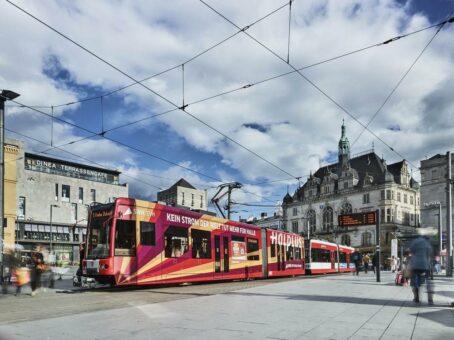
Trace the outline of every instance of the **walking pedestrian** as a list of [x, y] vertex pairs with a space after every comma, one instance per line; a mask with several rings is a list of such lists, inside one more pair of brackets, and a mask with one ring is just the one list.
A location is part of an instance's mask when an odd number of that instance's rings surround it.
[[368, 254], [366, 253], [363, 258], [363, 262], [365, 274], [367, 274], [369, 265], [370, 258]]
[[351, 258], [355, 266], [356, 270], [356, 274], [357, 276], [359, 275], [361, 260], [361, 256], [359, 252], [358, 252], [356, 248], [355, 250], [352, 254], [352, 256]]
[[39, 247], [38, 250], [33, 252], [32, 253], [32, 265], [31, 286], [32, 291], [31, 295], [34, 296], [36, 295], [37, 291], [41, 286], [41, 275], [44, 270], [44, 258], [42, 253], [41, 252]]
[[397, 261], [395, 257], [396, 256], [392, 256], [391, 261], [391, 270], [393, 274], [396, 270]]
[[371, 262], [372, 264], [372, 269], [374, 274], [376, 273], [377, 261], [377, 256], [378, 255], [374, 254], [373, 253]]
[[432, 254], [432, 248], [430, 243], [426, 237], [431, 230], [422, 230], [430, 228], [420, 228], [420, 236], [411, 242], [410, 249], [411, 255], [410, 266], [412, 271], [411, 284], [414, 297], [413, 302], [420, 303], [420, 288], [425, 282], [428, 295], [428, 302], [431, 306], [433, 303], [433, 287], [432, 280], [430, 280], [430, 274]]

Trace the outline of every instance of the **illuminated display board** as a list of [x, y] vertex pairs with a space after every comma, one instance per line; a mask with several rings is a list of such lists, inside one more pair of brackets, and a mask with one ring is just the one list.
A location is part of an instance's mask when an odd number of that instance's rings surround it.
[[372, 225], [376, 225], [377, 221], [375, 212], [368, 212], [364, 213], [359, 213], [347, 214], [339, 215], [338, 218], [338, 225], [344, 227], [355, 226]]

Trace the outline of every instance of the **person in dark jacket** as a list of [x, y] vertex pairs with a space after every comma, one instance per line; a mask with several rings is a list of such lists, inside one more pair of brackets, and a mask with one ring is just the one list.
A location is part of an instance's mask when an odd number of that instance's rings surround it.
[[[422, 284], [426, 283], [428, 298], [428, 303], [432, 305], [433, 303], [433, 285], [430, 279], [430, 274], [432, 254], [432, 247], [427, 238], [423, 236], [420, 236], [413, 240], [410, 246], [411, 257], [410, 262], [410, 267], [412, 272], [411, 279], [411, 284], [414, 297], [413, 302], [420, 303], [420, 288]], [[425, 227], [420, 229], [426, 229]]]
[[356, 275], [359, 275], [360, 267], [362, 259], [361, 255], [355, 248], [355, 250], [352, 254], [352, 258], [351, 256], [352, 261], [355, 265], [356, 271]]

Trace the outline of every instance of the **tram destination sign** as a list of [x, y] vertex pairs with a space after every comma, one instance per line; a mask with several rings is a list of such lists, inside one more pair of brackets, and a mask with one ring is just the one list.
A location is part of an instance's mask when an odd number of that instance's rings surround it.
[[338, 216], [338, 225], [344, 227], [348, 227], [368, 225], [376, 225], [377, 221], [376, 214], [376, 212], [366, 212], [364, 213], [343, 214]]

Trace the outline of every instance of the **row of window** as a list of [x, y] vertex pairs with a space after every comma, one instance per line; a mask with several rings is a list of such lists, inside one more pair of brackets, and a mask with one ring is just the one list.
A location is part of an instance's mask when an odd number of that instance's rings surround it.
[[[61, 184], [61, 201], [64, 202], [70, 202], [71, 198], [70, 194], [71, 190], [70, 186], [68, 185], [63, 184], [62, 186]], [[78, 189], [78, 203], [83, 204], [84, 200], [84, 188], [80, 187]], [[96, 202], [96, 190], [94, 189], [90, 189], [90, 202]], [[59, 184], [55, 182], [55, 201], [59, 201]]]
[[[381, 200], [394, 200], [395, 198], [395, 194], [394, 190], [388, 189], [386, 190], [381, 190]], [[416, 197], [416, 200], [413, 195], [409, 195], [405, 193], [403, 195], [403, 203], [405, 204], [409, 204], [413, 205], [415, 202], [418, 207], [419, 205], [419, 197]], [[402, 202], [402, 197], [401, 192], [397, 191], [396, 198], [397, 202]]]
[[[22, 196], [19, 197], [18, 205], [18, 209], [17, 213], [19, 218], [24, 219], [26, 215], [26, 197]], [[72, 221], [77, 221], [78, 219], [78, 204], [76, 203], [71, 203], [71, 215], [70, 217]], [[88, 209], [89, 205], [84, 205], [85, 211], [83, 216], [86, 216]]]
[[[189, 245], [189, 229], [175, 226], [169, 226], [164, 235], [164, 247], [165, 245], [164, 256], [167, 258], [176, 258], [184, 255], [190, 250]], [[135, 256], [136, 233], [135, 232], [135, 221], [117, 220], [115, 239], [115, 255], [124, 256]], [[211, 243], [211, 232], [197, 229], [191, 229], [191, 239], [192, 243], [191, 256], [195, 259], [208, 259], [212, 258]], [[238, 247], [238, 255], [234, 252], [233, 256], [237, 255], [241, 257], [242, 255], [247, 256], [247, 260], [259, 260], [259, 244], [258, 239], [239, 236], [231, 236], [231, 242], [236, 244], [240, 243], [246, 246], [246, 254], [241, 254], [242, 247]], [[156, 245], [156, 233], [155, 224], [150, 222], [140, 221], [140, 241], [141, 245], [152, 246]]]
[[[16, 233], [16, 240], [26, 240], [41, 241], [45, 241], [49, 242], [51, 238], [50, 232], [44, 232], [26, 231], [21, 235], [20, 231], [16, 230], [15, 235]], [[72, 241], [70, 233], [52, 233], [52, 241], [73, 242], [85, 242], [86, 235], [82, 235], [82, 240], [80, 240], [80, 236], [76, 233], [72, 235]]]

